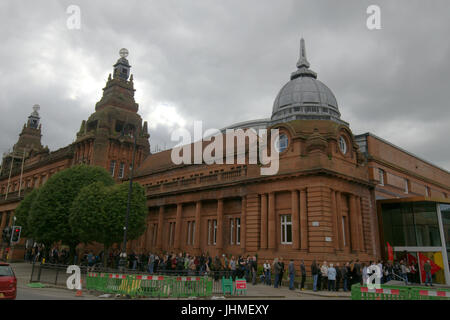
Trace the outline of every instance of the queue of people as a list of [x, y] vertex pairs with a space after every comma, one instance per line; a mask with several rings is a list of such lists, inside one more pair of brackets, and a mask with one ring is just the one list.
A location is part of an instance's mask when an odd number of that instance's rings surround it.
[[[131, 252], [127, 257], [125, 268], [152, 274], [161, 273], [168, 273], [186, 275], [213, 274], [216, 281], [223, 276], [235, 278], [246, 278], [249, 283], [256, 284], [258, 273], [260, 283], [277, 288], [281, 286], [286, 271], [290, 290], [293, 290], [296, 276], [301, 279], [299, 289], [304, 291], [307, 274], [307, 268], [303, 259], [300, 262], [298, 275], [293, 259], [291, 259], [286, 267], [282, 257], [276, 257], [271, 261], [266, 259], [262, 265], [262, 270], [258, 270], [257, 256], [235, 256], [223, 254], [212, 257], [208, 253], [199, 255], [191, 255], [187, 253], [180, 253], [168, 252], [161, 254], [150, 252], [148, 254]], [[384, 261], [371, 261], [367, 264], [356, 259], [345, 263], [330, 263], [324, 260], [321, 264], [314, 260], [310, 267], [312, 279], [312, 286], [314, 291], [326, 290], [331, 291], [349, 291], [352, 285], [358, 283], [363, 284], [374, 278], [382, 284], [392, 280], [402, 280], [405, 284], [420, 283], [420, 279], [418, 265], [413, 262], [408, 263], [404, 260], [383, 262]], [[64, 249], [60, 250], [56, 247], [44, 253], [44, 248], [40, 246], [35, 246], [26, 251], [25, 260], [30, 262], [42, 262], [45, 258], [48, 263], [66, 264], [69, 257], [68, 251]], [[91, 251], [84, 251], [83, 254], [77, 253], [75, 264], [87, 265], [91, 269], [97, 264], [103, 267], [103, 250], [96, 255]], [[120, 258], [120, 250], [110, 251], [107, 261], [107, 268], [118, 269]], [[426, 275], [425, 284], [432, 285], [431, 265], [429, 260], [425, 262], [424, 269]]]

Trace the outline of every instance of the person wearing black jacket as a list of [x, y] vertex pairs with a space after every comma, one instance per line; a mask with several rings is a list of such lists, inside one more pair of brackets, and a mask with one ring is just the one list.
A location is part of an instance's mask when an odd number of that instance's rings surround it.
[[184, 259], [182, 254], [181, 251], [176, 259], [176, 269], [178, 274], [181, 275], [183, 273], [184, 267]]
[[348, 287], [350, 268], [348, 261], [341, 269], [341, 275], [343, 282], [343, 289], [345, 292], [348, 291]]
[[342, 272], [340, 266], [340, 265], [337, 261], [336, 265], [335, 270], [336, 268], [336, 284], [335, 291], [339, 291], [339, 288], [340, 282], [342, 278]]
[[320, 264], [317, 264], [318, 272], [317, 287], [317, 291], [321, 291], [322, 287], [322, 275], [321, 268]]
[[362, 278], [361, 265], [359, 261], [359, 259], [356, 259], [354, 266], [353, 274], [354, 276], [354, 281], [352, 281], [352, 284], [356, 284], [357, 283], [362, 284]]
[[203, 253], [200, 257], [199, 261], [199, 265], [198, 266], [197, 271], [204, 272], [205, 270], [205, 268], [206, 258], [204, 254]]
[[257, 263], [256, 256], [253, 256], [252, 260], [251, 261], [250, 269], [252, 276], [252, 284], [255, 285], [256, 285], [257, 267]]
[[238, 264], [237, 268], [238, 272], [238, 278], [243, 278], [245, 274], [245, 265], [246, 265], [244, 257], [240, 256], [239, 256], [238, 260]]
[[304, 260], [302, 260], [300, 266], [301, 276], [302, 274], [301, 283], [301, 290], [304, 290], [304, 286], [306, 279], [306, 268], [304, 262]]
[[280, 259], [279, 263], [281, 267], [280, 271], [279, 282], [279, 286], [283, 285], [282, 284], [282, 281], [285, 269], [285, 265], [283, 261], [283, 259], [281, 256]]
[[311, 266], [311, 270], [313, 278], [313, 291], [317, 291], [317, 288], [318, 276], [320, 272], [320, 271], [317, 265], [315, 260], [314, 259]]

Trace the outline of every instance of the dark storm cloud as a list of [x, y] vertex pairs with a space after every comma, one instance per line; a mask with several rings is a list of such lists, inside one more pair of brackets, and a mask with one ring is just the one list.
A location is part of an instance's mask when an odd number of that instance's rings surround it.
[[[305, 37], [308, 59], [318, 76], [335, 94], [342, 116], [357, 134], [369, 131], [442, 167], [450, 168], [450, 149], [447, 141], [450, 134], [450, 92], [449, 39], [450, 23], [447, 18], [450, 7], [449, 1], [264, 1], [248, 0], [204, 1], [50, 1], [36, 3], [28, 1], [4, 1], [0, 4], [2, 23], [0, 33], [3, 43], [0, 59], [2, 93], [0, 103], [4, 115], [1, 120], [0, 150], [5, 151], [13, 145], [34, 103], [40, 103], [43, 128], [43, 142], [53, 150], [73, 142], [82, 119], [88, 119], [101, 95], [103, 87], [122, 46], [130, 49], [129, 59], [135, 79], [136, 97], [142, 117], [150, 123], [151, 145], [171, 146], [170, 133], [180, 125], [190, 127], [193, 120], [204, 120], [204, 127], [221, 128], [235, 122], [270, 117], [273, 101], [295, 67], [298, 56], [300, 36]], [[382, 30], [369, 31], [366, 27], [366, 9], [371, 3], [381, 6]], [[66, 9], [71, 3], [81, 7], [81, 30], [68, 30], [66, 26]]]

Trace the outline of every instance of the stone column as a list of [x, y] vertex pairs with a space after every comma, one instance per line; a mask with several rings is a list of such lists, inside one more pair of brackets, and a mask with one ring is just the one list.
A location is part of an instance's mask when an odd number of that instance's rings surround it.
[[150, 219], [151, 218], [147, 217], [146, 224], [145, 241], [143, 250], [144, 249], [147, 253], [150, 250], [151, 246], [151, 240], [152, 234], [150, 226]]
[[10, 215], [8, 226], [13, 226], [14, 222], [13, 221], [15, 220], [13, 220], [15, 213], [16, 212], [12, 211], [11, 210]]
[[150, 241], [150, 248], [153, 253], [154, 251], [156, 246], [155, 239], [156, 227], [155, 223], [151, 223], [150, 228], [150, 232], [151, 236]]
[[337, 218], [336, 192], [332, 189], [330, 189], [331, 193], [331, 219], [333, 234], [333, 246], [335, 250], [338, 250], [339, 248], [338, 229]]
[[364, 227], [362, 217], [361, 198], [360, 196], [356, 197], [356, 204], [358, 220], [358, 231], [359, 235], [360, 251], [364, 252], [365, 251], [364, 238]]
[[201, 201], [197, 201], [196, 203], [195, 216], [195, 234], [194, 245], [194, 249], [200, 249], [200, 241], [201, 221]]
[[299, 222], [299, 201], [298, 194], [297, 190], [293, 190], [291, 191], [292, 223], [292, 248], [298, 250], [300, 247], [300, 243]]
[[217, 232], [216, 247], [220, 254], [223, 247], [223, 199], [218, 199], [217, 206]]
[[246, 245], [246, 221], [247, 201], [246, 196], [243, 196], [241, 199], [241, 215], [240, 232], [241, 236], [240, 243], [241, 248], [245, 253]]
[[267, 219], [268, 221], [267, 213], [268, 215], [267, 206], [267, 194], [261, 194], [261, 224], [260, 237], [261, 241], [260, 246], [261, 249], [267, 249], [268, 245], [267, 244], [268, 238]]
[[340, 192], [336, 192], [336, 223], [338, 232], [338, 241], [339, 245], [338, 247], [341, 251], [343, 248], [343, 236], [342, 229], [343, 231], [342, 214], [341, 208], [342, 208], [341, 200], [342, 202], [342, 197]]
[[268, 209], [268, 240], [268, 248], [271, 249], [276, 249], [276, 228], [275, 207], [275, 196], [274, 192], [270, 192], [269, 194]]
[[351, 242], [351, 246], [352, 250], [357, 251], [359, 251], [359, 240], [358, 225], [358, 221], [356, 205], [356, 197], [352, 194], [350, 195], [349, 208], [350, 222]]
[[302, 251], [303, 250], [308, 250], [308, 228], [307, 207], [307, 202], [306, 189], [302, 189], [301, 191], [300, 189], [300, 231], [301, 240], [300, 242]]
[[178, 202], [177, 206], [176, 219], [175, 230], [175, 234], [174, 245], [175, 249], [180, 249], [181, 228], [181, 226], [182, 204]]
[[164, 206], [160, 206], [159, 209], [158, 225], [157, 238], [157, 249], [162, 249], [163, 233], [163, 220]]
[[7, 213], [5, 212], [3, 212], [1, 216], [1, 219], [0, 230], [2, 230], [6, 227], [6, 223]]

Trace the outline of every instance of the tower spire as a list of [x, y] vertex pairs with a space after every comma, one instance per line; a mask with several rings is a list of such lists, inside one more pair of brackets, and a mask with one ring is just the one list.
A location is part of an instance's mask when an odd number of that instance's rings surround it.
[[291, 76], [291, 80], [300, 77], [308, 76], [309, 77], [317, 78], [317, 73], [309, 69], [310, 65], [307, 59], [306, 54], [305, 41], [302, 36], [300, 43], [300, 50], [299, 59], [296, 66], [297, 66], [298, 70], [292, 73]]
[[309, 61], [308, 63], [306, 56], [305, 42], [303, 38], [301, 38], [300, 43], [300, 54], [299, 59], [297, 63], [297, 68], [305, 67], [308, 68], [310, 67]]

